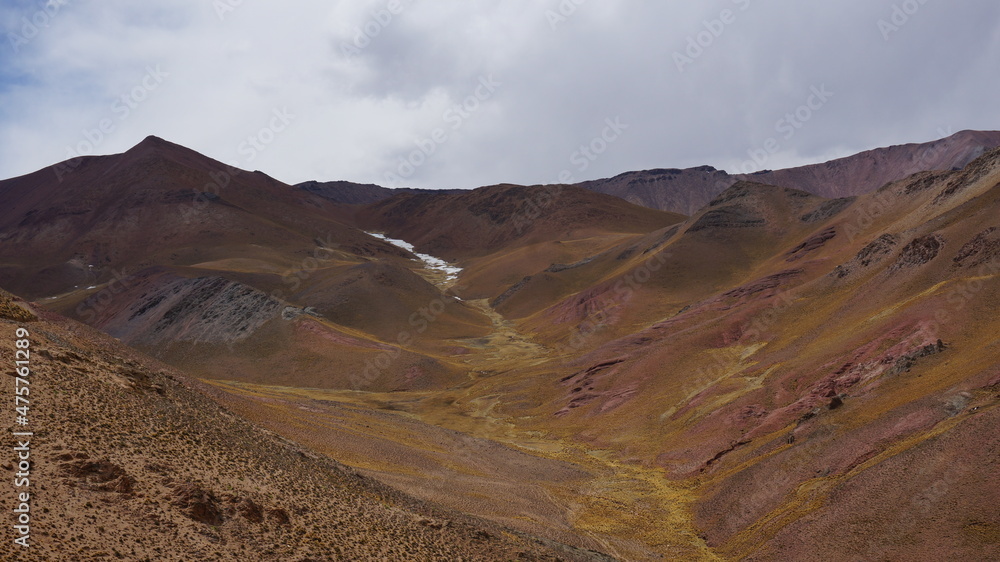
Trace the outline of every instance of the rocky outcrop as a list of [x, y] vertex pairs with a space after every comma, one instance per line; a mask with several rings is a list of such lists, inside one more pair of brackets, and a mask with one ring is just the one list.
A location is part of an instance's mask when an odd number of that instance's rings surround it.
[[696, 220], [694, 224], [689, 228], [687, 232], [695, 232], [708, 229], [717, 228], [729, 229], [734, 228], [746, 228], [763, 226], [765, 222], [764, 218], [740, 206], [732, 205], [708, 211]]
[[896, 261], [890, 269], [890, 271], [896, 271], [900, 269], [919, 266], [927, 263], [934, 259], [939, 253], [944, 245], [944, 240], [942, 236], [935, 234], [916, 238], [913, 240], [902, 249]]
[[843, 278], [862, 268], [866, 268], [875, 263], [879, 262], [887, 256], [892, 253], [893, 248], [897, 246], [899, 242], [899, 236], [887, 233], [880, 236], [860, 250], [850, 262], [837, 266], [831, 274], [836, 277]]
[[845, 197], [826, 201], [821, 204], [815, 209], [799, 217], [802, 222], [809, 223], [824, 221], [837, 215], [855, 201], [857, 197]]
[[253, 288], [234, 281], [218, 277], [185, 278], [172, 275], [138, 275], [134, 281], [134, 288], [142, 291], [123, 309], [108, 308], [108, 315], [100, 319], [99, 326], [127, 342], [149, 344], [159, 342], [231, 343], [244, 340], [269, 320], [280, 317], [284, 304]]
[[811, 237], [794, 248], [787, 253], [786, 261], [789, 262], [797, 261], [809, 253], [822, 247], [830, 240], [836, 237], [837, 233], [836, 227], [829, 227], [818, 234]]
[[1000, 259], [1000, 230], [996, 227], [989, 227], [975, 236], [972, 240], [965, 244], [953, 258], [954, 266], [959, 267], [976, 267]]

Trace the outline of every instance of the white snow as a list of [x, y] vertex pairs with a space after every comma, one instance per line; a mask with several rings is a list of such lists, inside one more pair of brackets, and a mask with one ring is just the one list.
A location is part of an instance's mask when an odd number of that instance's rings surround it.
[[367, 232], [367, 234], [381, 239], [396, 246], [407, 250], [415, 255], [423, 261], [428, 269], [439, 271], [444, 273], [447, 281], [453, 281], [457, 278], [462, 269], [434, 256], [416, 252], [413, 245], [403, 240], [389, 238], [383, 234]]

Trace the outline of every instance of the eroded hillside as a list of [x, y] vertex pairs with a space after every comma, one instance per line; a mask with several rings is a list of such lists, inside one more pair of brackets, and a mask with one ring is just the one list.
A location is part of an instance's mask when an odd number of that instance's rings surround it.
[[[511, 532], [497, 525], [413, 499], [314, 452], [243, 421], [207, 398], [215, 392], [177, 371], [139, 353], [94, 330], [28, 304], [0, 290], [0, 330], [12, 340], [16, 326], [29, 331], [32, 371], [31, 378], [31, 547], [5, 546], [3, 560], [265, 560], [464, 559], [603, 560], [601, 556]], [[1, 498], [5, 505], [14, 505], [12, 486], [4, 486]], [[12, 346], [0, 351], [4, 361], [13, 362]], [[4, 423], [7, 434], [15, 430], [11, 417]], [[11, 475], [16, 467], [6, 461], [2, 470]]]

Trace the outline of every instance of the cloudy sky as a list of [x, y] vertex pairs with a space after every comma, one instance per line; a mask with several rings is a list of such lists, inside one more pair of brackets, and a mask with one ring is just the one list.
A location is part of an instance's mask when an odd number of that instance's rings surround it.
[[909, 0], [648, 2], [637, 0], [385, 0], [252, 2], [243, 0], [5, 0], [0, 7], [5, 44], [0, 47], [0, 177], [13, 177], [77, 155], [122, 152], [151, 133], [242, 168], [261, 170], [285, 182], [340, 179], [398, 187], [467, 188], [501, 182], [554, 183], [565, 170], [575, 181], [611, 176], [627, 170], [709, 164], [735, 172], [819, 162], [878, 146], [931, 140], [963, 129], [1000, 129], [1000, 4], [992, 0]]

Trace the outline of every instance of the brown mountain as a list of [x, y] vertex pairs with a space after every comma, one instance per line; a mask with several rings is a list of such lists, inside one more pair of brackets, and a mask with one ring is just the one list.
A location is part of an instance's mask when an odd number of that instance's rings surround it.
[[192, 265], [218, 259], [234, 259], [254, 255], [262, 245], [280, 253], [282, 260], [310, 254], [323, 240], [335, 240], [340, 248], [358, 255], [405, 254], [346, 225], [340, 220], [338, 208], [325, 199], [300, 191], [260, 173], [235, 169], [180, 146], [155, 137], [149, 137], [123, 154], [82, 158], [72, 169], [66, 162], [21, 177], [0, 181], [0, 282], [20, 294], [31, 297], [56, 294], [78, 286], [100, 284], [151, 265]]
[[360, 184], [344, 181], [331, 181], [327, 182], [307, 181], [295, 185], [295, 187], [320, 196], [337, 203], [356, 205], [364, 205], [378, 202], [389, 198], [398, 193], [455, 193], [463, 190], [436, 190], [412, 188], [388, 188], [372, 184]]
[[[539, 485], [566, 500], [577, 532], [600, 538], [620, 558], [805, 560], [880, 559], [990, 559], [1000, 555], [996, 488], [990, 484], [1000, 445], [993, 428], [1000, 419], [1000, 355], [995, 344], [1000, 293], [1000, 151], [992, 150], [960, 169], [918, 173], [859, 197], [826, 199], [798, 189], [745, 181], [736, 182], [688, 219], [628, 232], [591, 232], [564, 239], [555, 227], [546, 241], [508, 239], [489, 247], [489, 237], [476, 238], [481, 254], [464, 259], [463, 291], [486, 296], [501, 321], [466, 358], [471, 380], [459, 386], [424, 395], [381, 393], [363, 396], [278, 390], [276, 395], [334, 421], [348, 408], [357, 417], [350, 429], [384, 441], [388, 427], [407, 426], [406, 436], [388, 439], [399, 456], [429, 464], [426, 478], [411, 473], [403, 463], [365, 464], [370, 471], [413, 492], [434, 498], [437, 478], [456, 478], [446, 501], [476, 512], [483, 481], [453, 476], [484, 469], [469, 448], [434, 460], [432, 431], [412, 420], [520, 448], [543, 458], [567, 461], [589, 474], [587, 487], [599, 496], [584, 501], [565, 484], [519, 473], [514, 482], [493, 471], [484, 476], [499, 493], [533, 495]], [[440, 248], [481, 235], [458, 206], [448, 208], [454, 222], [438, 211], [439, 200], [406, 198], [399, 208], [400, 237], [450, 232], [426, 237]], [[240, 411], [295, 439], [312, 440], [331, 455], [358, 458], [364, 445], [310, 435], [264, 412], [256, 389], [231, 389]], [[360, 408], [404, 411], [398, 422]], [[563, 241], [565, 259], [551, 257]]]
[[766, 170], [750, 174], [732, 174], [707, 166], [685, 169], [663, 169], [629, 172], [610, 178], [580, 183], [581, 187], [617, 196], [638, 205], [691, 215], [740, 179], [799, 189], [828, 198], [841, 198], [869, 193], [888, 183], [921, 171], [960, 169], [987, 150], [1000, 146], [1000, 131], [970, 131], [966, 130], [932, 142], [907, 144], [875, 149], [824, 163], [779, 170]]
[[[778, 170], [766, 170], [750, 174], [731, 174], [708, 165], [684, 169], [672, 168], [625, 172], [614, 177], [583, 182], [575, 185], [595, 192], [610, 194], [638, 205], [688, 215], [692, 215], [735, 182], [740, 179], [800, 189], [828, 198], [842, 198], [868, 193], [888, 183], [921, 171], [962, 168], [987, 150], [1000, 146], [1000, 131], [977, 131], [965, 130], [935, 141], [878, 148], [824, 163]], [[299, 188], [339, 203], [366, 205], [383, 201], [400, 193], [431, 193], [435, 191], [407, 188], [388, 188], [375, 185], [338, 181], [324, 182], [310, 181], [295, 185]], [[450, 193], [461, 193], [462, 190], [446, 190]]]
[[996, 348], [1000, 269], [1000, 151], [994, 149], [961, 170], [919, 174], [817, 215], [829, 203], [802, 192], [761, 184], [737, 183], [681, 226], [647, 238], [634, 249], [637, 257], [593, 286], [522, 322], [524, 329], [561, 354], [506, 380], [489, 379], [468, 394], [529, 396], [493, 412], [520, 421], [524, 431], [547, 431], [665, 472], [667, 481], [696, 489], [691, 500], [695, 523], [715, 552], [730, 559], [792, 560], [825, 559], [988, 559], [1000, 555], [1000, 522], [991, 507], [999, 498], [985, 475], [995, 473], [999, 441], [989, 428], [1000, 419], [1000, 353]]

